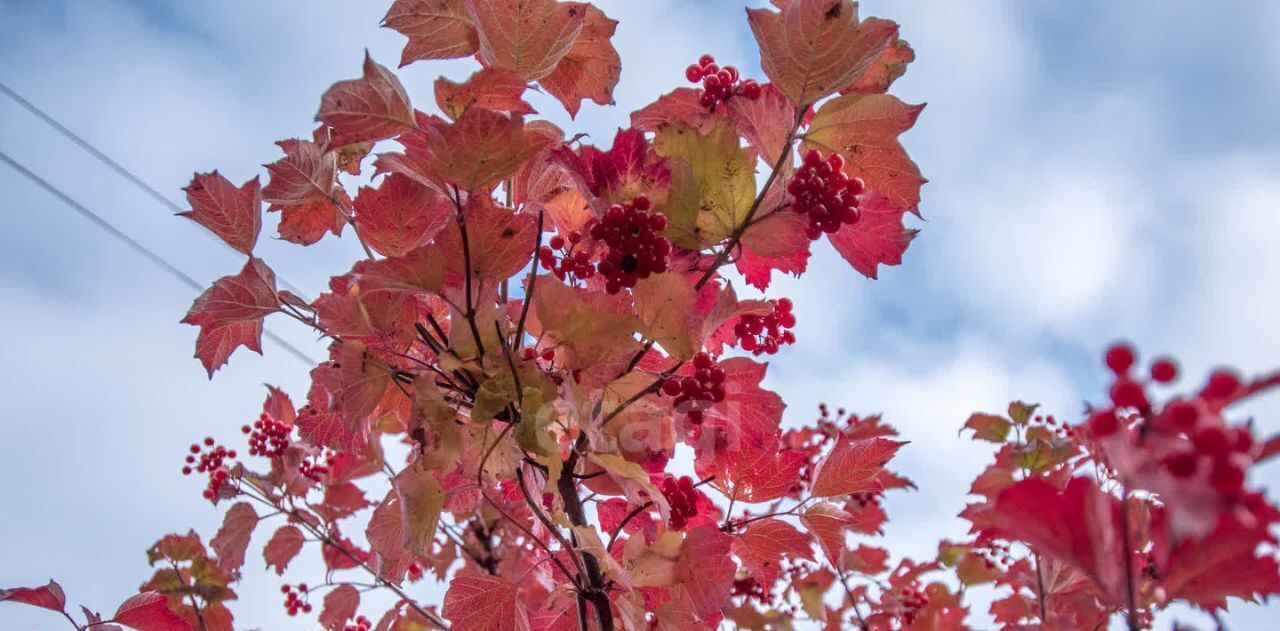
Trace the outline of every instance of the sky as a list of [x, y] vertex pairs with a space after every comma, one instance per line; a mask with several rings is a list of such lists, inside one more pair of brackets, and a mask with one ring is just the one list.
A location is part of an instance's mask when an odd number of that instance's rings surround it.
[[[1012, 398], [1036, 402], [1067, 418], [1103, 395], [1102, 349], [1114, 339], [1132, 339], [1145, 354], [1173, 353], [1193, 379], [1226, 362], [1251, 375], [1280, 367], [1280, 284], [1280, 125], [1280, 4], [1263, 0], [1107, 2], [1040, 3], [986, 0], [972, 2], [867, 0], [862, 13], [897, 19], [918, 57], [893, 91], [907, 102], [929, 104], [904, 143], [927, 177], [920, 229], [902, 265], [865, 281], [823, 244], [802, 279], [777, 281], [768, 294], [795, 300], [799, 341], [772, 361], [767, 384], [787, 400], [789, 419], [808, 419], [822, 400], [861, 413], [882, 413], [911, 443], [894, 462], [921, 490], [890, 497], [887, 543], [893, 551], [929, 557], [941, 537], [962, 537], [964, 492], [991, 452], [955, 433], [972, 411], [1001, 411]], [[178, 323], [196, 293], [81, 218], [1, 164], [0, 330], [10, 331], [0, 353], [0, 507], [0, 586], [62, 582], [71, 602], [109, 611], [149, 576], [144, 550], [163, 533], [194, 528], [208, 539], [222, 519], [179, 470], [185, 446], [208, 434], [232, 439], [239, 426], [256, 416], [268, 382], [303, 396], [307, 367], [268, 342], [264, 357], [242, 351], [211, 381], [191, 356], [196, 330]], [[387, 3], [294, 0], [175, 3], [141, 0], [0, 0], [0, 79], [178, 202], [192, 172], [216, 169], [240, 183], [277, 156], [274, 140], [308, 134], [321, 92], [334, 81], [358, 76], [363, 49], [393, 67], [404, 39], [377, 25]], [[554, 102], [537, 94], [533, 105], [553, 120], [606, 144], [631, 111], [683, 83], [683, 67], [707, 51], [759, 78], [758, 55], [737, 1], [605, 0], [597, 4], [622, 23], [614, 40], [625, 62], [616, 108], [588, 105], [572, 124]], [[203, 283], [238, 270], [241, 260], [5, 99], [0, 98], [0, 148]], [[278, 583], [317, 576], [320, 567], [301, 558], [282, 580], [253, 564], [267, 531], [255, 536], [235, 612], [242, 628], [307, 629], [284, 616]], [[350, 238], [304, 249], [264, 237], [258, 248], [281, 276], [314, 296], [359, 251]], [[466, 76], [475, 62], [417, 63], [398, 73], [415, 103], [426, 109], [436, 75]], [[0, 604], [2, 628], [63, 628], [46, 612]], [[1233, 603], [1232, 628], [1263, 628], [1280, 608]], [[1267, 434], [1280, 430], [1280, 396], [1240, 409]], [[290, 322], [269, 320], [268, 326], [318, 359], [323, 346]], [[1259, 469], [1253, 483], [1275, 487], [1280, 470], [1275, 463]], [[1160, 619], [1158, 628], [1206, 619], [1183, 611]], [[973, 624], [989, 620], [978, 604]]]

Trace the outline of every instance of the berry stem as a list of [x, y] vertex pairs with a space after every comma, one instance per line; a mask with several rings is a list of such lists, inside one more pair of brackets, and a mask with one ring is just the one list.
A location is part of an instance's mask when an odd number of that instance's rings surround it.
[[768, 192], [780, 173], [784, 165], [791, 155], [791, 149], [808, 108], [808, 104], [797, 107], [797, 114], [780, 154], [774, 164], [771, 171], [741, 224], [735, 229], [725, 246], [716, 256], [711, 264], [694, 286], [696, 290], [701, 289], [715, 274], [728, 258], [731, 252], [737, 247], [744, 232], [751, 224], [754, 217]]

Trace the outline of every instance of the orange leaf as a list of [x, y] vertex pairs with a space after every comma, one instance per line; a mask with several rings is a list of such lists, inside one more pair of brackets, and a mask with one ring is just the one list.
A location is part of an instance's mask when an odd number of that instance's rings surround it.
[[437, 78], [434, 86], [436, 101], [441, 110], [452, 119], [456, 120], [472, 106], [519, 115], [537, 112], [521, 97], [528, 86], [524, 79], [514, 71], [498, 68], [484, 68], [471, 75], [465, 82], [456, 83], [444, 77]]
[[279, 304], [275, 294], [275, 277], [271, 269], [261, 260], [252, 257], [237, 275], [223, 277], [196, 299], [182, 323], [200, 326], [196, 355], [202, 361], [211, 378], [214, 371], [225, 363], [232, 352], [241, 344], [261, 354], [262, 321], [266, 316], [278, 310]]
[[600, 105], [613, 105], [613, 91], [619, 80], [622, 66], [620, 56], [610, 40], [615, 32], [618, 22], [607, 17], [601, 10], [590, 4], [585, 4], [586, 18], [581, 31], [569, 52], [562, 58], [551, 73], [539, 80], [541, 86], [565, 106], [571, 117], [576, 117], [583, 99], [589, 99]]
[[405, 66], [417, 60], [430, 59], [451, 59], [471, 56], [479, 50], [479, 41], [477, 32], [463, 0], [396, 0], [385, 16], [382, 25], [396, 30], [410, 39], [403, 49], [400, 66]]
[[762, 69], [784, 94], [797, 104], [806, 106], [851, 84], [878, 58], [884, 49], [897, 35], [897, 24], [875, 18], [860, 22], [857, 12], [857, 4], [852, 0], [789, 0], [779, 3], [780, 12], [764, 9], [748, 9], [748, 20], [760, 47]]
[[389, 138], [414, 128], [414, 112], [404, 88], [392, 72], [374, 61], [366, 50], [362, 78], [336, 82], [324, 93], [316, 120], [329, 125], [334, 132], [329, 145], [337, 147]]
[[914, 125], [924, 105], [908, 105], [893, 96], [878, 94], [850, 94], [829, 101], [818, 110], [805, 137], [804, 147], [839, 153], [846, 159], [845, 172], [851, 177], [862, 177], [869, 189], [880, 192], [893, 207], [916, 211], [920, 201], [920, 188], [927, 181], [921, 175], [918, 167], [908, 156], [897, 137]]
[[479, 30], [480, 58], [486, 65], [513, 70], [529, 81], [536, 81], [550, 74], [563, 57], [568, 53], [583, 28], [586, 15], [585, 5], [573, 2], [562, 3], [555, 0], [466, 0], [467, 9]]

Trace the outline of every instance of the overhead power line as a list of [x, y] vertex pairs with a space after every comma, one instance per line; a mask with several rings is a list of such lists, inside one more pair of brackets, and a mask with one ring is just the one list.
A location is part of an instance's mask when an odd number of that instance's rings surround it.
[[[61, 190], [11, 157], [0, 149], [0, 160], [78, 213], [82, 217], [93, 223], [118, 240], [199, 293], [206, 288], [199, 282], [146, 246], [115, 226], [99, 215], [72, 198]], [[317, 363], [294, 345], [268, 329], [264, 329], [264, 335], [291, 355], [310, 366]]]
[[[0, 80], [0, 91], [26, 110], [144, 192], [159, 203], [175, 213], [183, 213], [186, 209], [180, 206], [124, 166], [101, 151], [97, 147], [66, 127], [62, 123], [8, 86]], [[305, 293], [277, 273], [277, 281], [281, 286], [305, 300]], [[211, 234], [201, 231], [202, 233], [234, 251], [230, 246]]]

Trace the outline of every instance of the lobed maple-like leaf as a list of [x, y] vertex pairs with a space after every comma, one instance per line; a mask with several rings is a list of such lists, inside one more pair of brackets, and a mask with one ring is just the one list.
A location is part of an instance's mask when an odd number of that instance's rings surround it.
[[403, 256], [412, 250], [426, 243], [447, 225], [454, 209], [451, 203], [439, 193], [399, 173], [392, 173], [375, 188], [362, 186], [354, 200], [355, 226], [361, 237], [374, 251], [389, 257]]
[[113, 617], [113, 622], [141, 631], [190, 631], [191, 627], [185, 620], [169, 608], [167, 599], [164, 595], [154, 591], [147, 591], [133, 596], [122, 603]]
[[905, 442], [895, 441], [883, 438], [852, 440], [842, 434], [829, 454], [818, 463], [811, 491], [815, 497], [830, 497], [873, 490], [878, 486], [876, 478], [883, 468]]
[[779, 4], [780, 12], [767, 9], [747, 9], [748, 20], [760, 48], [762, 69], [778, 88], [797, 105], [808, 105], [851, 84], [870, 67], [897, 35], [897, 24], [879, 19], [858, 20], [857, 3], [852, 0], [790, 0]]
[[[1156, 553], [1169, 558], [1162, 564], [1161, 583], [1168, 600], [1184, 600], [1210, 612], [1227, 608], [1227, 597], [1235, 597], [1254, 602], [1280, 592], [1280, 566], [1273, 552], [1259, 551], [1262, 547], [1275, 544], [1275, 539], [1269, 532], [1266, 524], [1247, 525], [1233, 516], [1220, 520], [1214, 531], [1203, 539], [1185, 539], [1170, 549], [1163, 535], [1157, 539]], [[1153, 530], [1161, 534], [1164, 526], [1158, 518]]]
[[692, 612], [712, 629], [721, 619], [721, 609], [731, 590], [736, 567], [730, 555], [734, 538], [721, 532], [714, 525], [703, 525], [688, 531], [675, 564], [675, 575], [688, 598]]
[[735, 98], [727, 101], [727, 111], [745, 140], [759, 153], [761, 158], [768, 164], [776, 163], [786, 144], [796, 119], [795, 106], [771, 83], [761, 84], [761, 96], [756, 99]]
[[46, 585], [32, 588], [23, 587], [0, 589], [0, 602], [9, 601], [21, 603], [61, 612], [65, 610], [65, 594], [62, 588], [56, 581], [51, 580]]
[[980, 413], [976, 413], [971, 415], [964, 425], [962, 429], [970, 429], [974, 431], [974, 438], [990, 442], [1003, 443], [1007, 437], [1012, 427], [1012, 422], [1008, 419], [999, 415]]
[[196, 356], [204, 365], [209, 375], [226, 363], [231, 353], [241, 345], [261, 354], [261, 337], [264, 317], [280, 309], [276, 294], [274, 273], [263, 261], [252, 257], [238, 274], [221, 278], [196, 299], [182, 322], [201, 327], [196, 344]]
[[417, 60], [442, 59], [451, 59], [471, 56], [479, 50], [479, 37], [464, 0], [396, 0], [383, 19], [383, 26], [394, 29], [409, 38], [403, 50], [400, 66], [405, 66]]
[[451, 119], [458, 120], [471, 106], [516, 115], [536, 113], [533, 107], [523, 99], [523, 95], [528, 86], [524, 78], [514, 71], [506, 69], [489, 67], [482, 69], [473, 74], [464, 82], [456, 83], [444, 77], [438, 78], [434, 85], [436, 104]]
[[1050, 556], [1079, 570], [1091, 579], [1105, 599], [1116, 605], [1125, 604], [1124, 554], [1122, 546], [1120, 504], [1117, 499], [1101, 490], [1091, 478], [1073, 477], [1062, 491], [1042, 478], [1031, 478], [1017, 482], [1000, 493], [991, 509], [982, 513], [974, 528], [991, 535], [1024, 542], [1039, 554]]
[[902, 219], [906, 211], [874, 192], [863, 197], [859, 207], [860, 217], [857, 223], [845, 226], [828, 237], [836, 251], [859, 272], [871, 279], [877, 279], [879, 265], [899, 265], [906, 250], [920, 230], [904, 228]]
[[914, 125], [924, 105], [907, 105], [892, 95], [851, 93], [828, 101], [819, 108], [804, 136], [804, 147], [839, 153], [846, 159], [845, 171], [848, 176], [862, 178], [870, 189], [883, 195], [891, 206], [916, 212], [920, 201], [920, 189], [926, 181], [897, 138]]
[[775, 518], [753, 521], [734, 542], [733, 551], [742, 561], [749, 574], [762, 585], [772, 585], [780, 575], [784, 558], [813, 560], [809, 536], [786, 522]]
[[727, 120], [715, 126], [709, 134], [702, 134], [687, 125], [678, 123], [660, 129], [654, 137], [654, 150], [661, 156], [671, 158], [672, 184], [667, 203], [660, 208], [670, 220], [666, 233], [676, 245], [694, 250], [719, 242], [732, 234], [745, 219], [756, 197], [756, 184], [752, 161], [740, 144], [738, 133], [732, 124]]
[[[489, 195], [477, 195], [468, 200], [464, 215], [467, 231], [468, 254], [470, 261], [470, 273], [476, 278], [500, 281], [511, 277], [525, 267], [532, 257], [537, 234], [537, 219], [528, 213], [517, 214], [506, 208], [496, 206]], [[458, 224], [455, 220], [441, 232], [436, 241], [445, 257], [445, 270], [460, 282], [466, 275], [463, 243]]]
[[222, 526], [217, 533], [210, 541], [210, 545], [216, 553], [218, 565], [225, 571], [236, 572], [243, 564], [251, 535], [259, 520], [258, 516], [251, 505], [246, 502], [237, 502], [226, 512]]
[[345, 192], [335, 187], [337, 163], [335, 154], [324, 150], [314, 142], [303, 140], [284, 140], [277, 143], [285, 152], [285, 157], [266, 166], [270, 176], [269, 182], [262, 192], [264, 200], [270, 205], [267, 211], [282, 211], [282, 217], [279, 229], [280, 236], [286, 240], [303, 245], [309, 245], [319, 240], [328, 231], [339, 237], [346, 221], [335, 202], [345, 199]]
[[418, 131], [401, 137], [400, 141], [407, 144], [406, 154], [382, 154], [379, 158], [379, 171], [396, 171], [447, 192], [455, 186], [464, 191], [486, 190], [514, 173], [524, 162], [551, 142], [545, 135], [529, 132], [520, 118], [477, 107], [470, 107], [452, 124], [436, 118], [420, 119]]
[[255, 177], [237, 188], [216, 170], [210, 173], [196, 173], [190, 184], [183, 189], [192, 210], [178, 214], [194, 221], [215, 234], [234, 249], [247, 255], [251, 255], [261, 229], [262, 213], [261, 209], [262, 195], [259, 179]]
[[633, 128], [648, 132], [656, 132], [669, 125], [679, 123], [692, 127], [702, 134], [707, 134], [720, 122], [728, 116], [726, 108], [720, 108], [710, 111], [699, 103], [701, 90], [681, 87], [661, 96], [654, 102], [632, 113], [630, 119]]
[[402, 548], [410, 553], [425, 556], [431, 554], [434, 539], [444, 499], [444, 494], [434, 472], [418, 463], [403, 470], [394, 480], [394, 487], [399, 496], [399, 504], [403, 521]]
[[797, 277], [805, 271], [811, 254], [810, 247], [812, 242], [805, 233], [808, 223], [808, 216], [790, 212], [775, 212], [755, 221], [743, 232], [740, 240], [741, 250], [735, 261], [735, 267], [744, 276], [747, 283], [762, 290], [767, 289], [774, 271], [792, 274]]
[[853, 526], [854, 519], [849, 513], [828, 502], [819, 502], [808, 508], [800, 518], [801, 523], [814, 535], [819, 546], [833, 567], [844, 570], [843, 556], [845, 551], [845, 533]]
[[374, 61], [366, 50], [363, 68], [363, 76], [359, 79], [340, 81], [332, 85], [322, 96], [316, 120], [330, 126], [333, 134], [329, 144], [337, 147], [389, 138], [411, 130], [415, 127], [414, 111], [403, 86], [392, 72]]
[[332, 590], [325, 596], [318, 620], [325, 629], [341, 631], [345, 627], [345, 623], [356, 615], [360, 602], [360, 593], [352, 584], [342, 584]]
[[583, 29], [586, 16], [586, 5], [574, 2], [560, 2], [556, 0], [466, 0], [467, 9], [479, 32], [479, 58], [488, 66], [513, 70], [529, 81], [536, 81], [550, 74], [569, 51]]
[[277, 575], [282, 575], [290, 562], [302, 549], [305, 539], [301, 531], [296, 526], [286, 525], [280, 527], [272, 536], [263, 549], [263, 555], [268, 568], [275, 566]]
[[581, 5], [586, 14], [582, 28], [573, 45], [550, 73], [539, 80], [539, 84], [551, 95], [562, 103], [572, 118], [576, 117], [584, 99], [588, 99], [600, 105], [610, 105], [614, 102], [612, 94], [621, 76], [621, 59], [611, 40], [619, 22], [608, 17], [599, 9], [590, 3]]
[[443, 605], [443, 616], [452, 623], [450, 628], [454, 631], [529, 631], [531, 627], [524, 607], [519, 601], [519, 585], [501, 577], [482, 575], [455, 576], [446, 593]]

